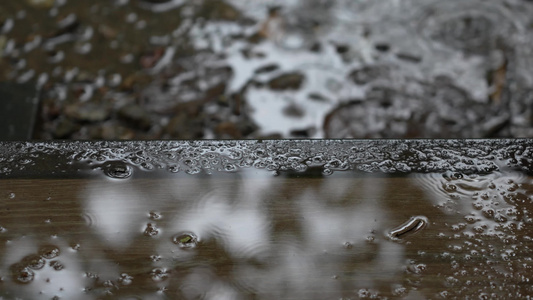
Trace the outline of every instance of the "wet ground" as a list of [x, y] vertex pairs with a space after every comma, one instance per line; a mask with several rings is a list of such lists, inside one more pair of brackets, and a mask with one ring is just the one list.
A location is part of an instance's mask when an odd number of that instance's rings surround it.
[[159, 142], [138, 142], [0, 143], [0, 256], [0, 297], [11, 299], [449, 299], [523, 299], [532, 294], [532, 246], [533, 144], [529, 141], [379, 141], [337, 141]]
[[533, 137], [533, 2], [524, 0], [464, 1], [371, 1], [325, 0], [285, 1], [220, 0], [202, 1], [165, 0], [97, 0], [93, 1], [53, 0], [6, 1], [0, 5], [0, 81], [34, 85], [40, 92], [40, 108], [35, 137], [46, 139], [144, 139], [338, 137], [371, 138], [446, 137]]

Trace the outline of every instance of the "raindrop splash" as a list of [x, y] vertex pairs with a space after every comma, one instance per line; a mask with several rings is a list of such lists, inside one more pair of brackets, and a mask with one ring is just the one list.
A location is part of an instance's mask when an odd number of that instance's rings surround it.
[[128, 165], [122, 162], [116, 161], [115, 162], [111, 162], [107, 163], [104, 167], [104, 172], [108, 177], [116, 179], [126, 179], [130, 177], [133, 173], [133, 169]]

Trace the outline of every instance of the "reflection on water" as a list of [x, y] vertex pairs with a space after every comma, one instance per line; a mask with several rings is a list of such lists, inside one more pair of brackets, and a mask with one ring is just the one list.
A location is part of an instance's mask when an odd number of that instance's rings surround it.
[[108, 177], [64, 180], [46, 179], [8, 179], [0, 181], [0, 296], [9, 299], [166, 299], [330, 299], [385, 298], [493, 297], [518, 298], [533, 293], [529, 280], [531, 273], [531, 195], [533, 183], [531, 178], [516, 172], [495, 172], [483, 175], [446, 172], [402, 176], [338, 171], [327, 178], [319, 172], [273, 174], [266, 170], [242, 169], [235, 172], [194, 175], [135, 171], [130, 166], [110, 164], [102, 173]]

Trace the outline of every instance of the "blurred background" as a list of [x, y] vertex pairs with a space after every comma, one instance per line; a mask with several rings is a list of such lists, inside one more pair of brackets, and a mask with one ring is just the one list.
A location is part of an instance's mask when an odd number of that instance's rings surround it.
[[20, 0], [0, 3], [0, 120], [2, 139], [191, 139], [294, 138], [398, 138], [533, 137], [533, 1], [527, 0], [380, 0], [194, 0]]

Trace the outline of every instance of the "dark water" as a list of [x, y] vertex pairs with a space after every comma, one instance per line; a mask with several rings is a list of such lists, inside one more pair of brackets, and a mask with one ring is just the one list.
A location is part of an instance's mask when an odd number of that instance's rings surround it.
[[114, 172], [94, 171], [83, 179], [5, 179], [0, 181], [0, 295], [6, 299], [198, 299], [316, 299], [401, 298], [416, 299], [456, 297], [461, 298], [520, 298], [533, 293], [529, 279], [533, 274], [531, 267], [533, 178], [516, 171], [495, 172], [483, 175], [454, 172], [397, 175], [339, 172], [326, 176], [311, 169], [302, 173], [283, 172], [275, 176], [271, 171], [252, 168], [220, 173], [189, 175], [183, 173], [149, 172], [123, 165]]

